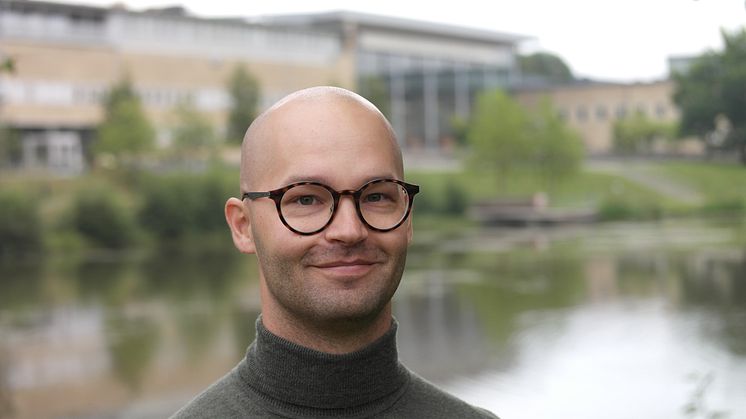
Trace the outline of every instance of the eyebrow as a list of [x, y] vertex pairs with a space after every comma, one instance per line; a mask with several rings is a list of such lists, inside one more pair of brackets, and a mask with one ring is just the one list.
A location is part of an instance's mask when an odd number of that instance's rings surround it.
[[[328, 186], [332, 183], [331, 179], [323, 176], [312, 176], [292, 175], [285, 179], [280, 188], [294, 183], [305, 182], [315, 182], [323, 184]], [[390, 174], [381, 174], [365, 178], [360, 184], [359, 187], [371, 181], [381, 179], [400, 179], [394, 174], [388, 173]]]

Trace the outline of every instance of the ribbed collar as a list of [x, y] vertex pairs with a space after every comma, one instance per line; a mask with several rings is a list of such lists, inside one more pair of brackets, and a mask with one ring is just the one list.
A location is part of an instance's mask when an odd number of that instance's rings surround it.
[[402, 395], [409, 378], [408, 371], [399, 363], [396, 342], [397, 323], [393, 320], [391, 329], [375, 342], [356, 352], [341, 355], [327, 354], [298, 345], [273, 334], [264, 327], [260, 316], [256, 323], [257, 337], [247, 351], [246, 361], [240, 373], [244, 381], [250, 387], [278, 413], [298, 417], [309, 415], [324, 416], [346, 412], [351, 416], [361, 414], [367, 415], [388, 408]]

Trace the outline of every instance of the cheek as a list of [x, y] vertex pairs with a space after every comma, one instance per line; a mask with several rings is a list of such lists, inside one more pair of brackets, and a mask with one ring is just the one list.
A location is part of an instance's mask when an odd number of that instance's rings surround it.
[[410, 237], [408, 229], [407, 230], [404, 225], [392, 232], [386, 233], [379, 239], [378, 243], [388, 254], [396, 255], [406, 253], [410, 241]]

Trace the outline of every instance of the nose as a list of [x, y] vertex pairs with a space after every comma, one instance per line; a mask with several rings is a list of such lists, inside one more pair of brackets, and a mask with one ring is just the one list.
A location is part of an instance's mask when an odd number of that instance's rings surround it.
[[348, 244], [354, 244], [366, 239], [368, 235], [368, 230], [359, 217], [355, 205], [353, 196], [346, 195], [340, 197], [334, 218], [329, 226], [323, 231], [327, 240], [335, 242], [340, 242]]

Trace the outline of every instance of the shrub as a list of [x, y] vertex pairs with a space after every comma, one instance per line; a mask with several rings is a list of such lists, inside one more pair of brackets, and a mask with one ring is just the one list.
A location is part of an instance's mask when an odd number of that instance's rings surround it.
[[0, 192], [0, 256], [41, 251], [43, 246], [41, 218], [37, 206], [31, 198], [15, 192]]
[[463, 187], [458, 184], [454, 181], [449, 180], [445, 187], [444, 195], [445, 201], [443, 205], [443, 210], [446, 214], [453, 215], [463, 215], [469, 205], [469, 198]]
[[89, 188], [79, 192], [75, 197], [72, 212], [72, 224], [79, 233], [91, 242], [102, 247], [114, 249], [124, 247], [132, 243], [136, 226], [132, 215], [119, 196], [107, 189], [101, 188]]
[[176, 239], [188, 234], [193, 233], [216, 231], [225, 228], [225, 222], [223, 208], [225, 201], [229, 195], [229, 187], [228, 182], [218, 175], [194, 175], [181, 174], [150, 178], [143, 186], [143, 205], [139, 213], [139, 219], [143, 227], [161, 239]]
[[651, 203], [644, 204], [632, 204], [623, 200], [611, 199], [601, 203], [598, 209], [598, 218], [603, 221], [628, 220], [643, 220], [660, 219], [663, 215], [662, 209], [659, 205]]

